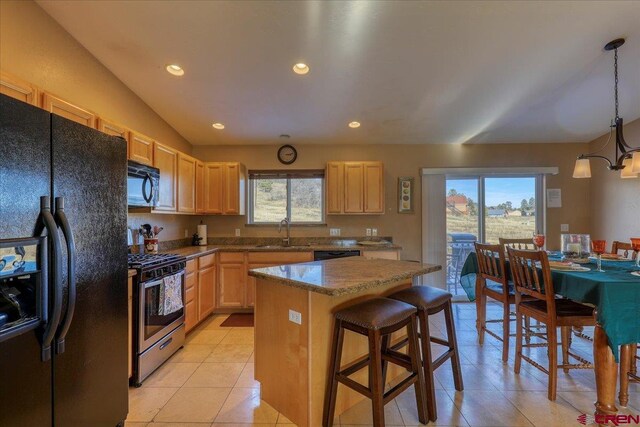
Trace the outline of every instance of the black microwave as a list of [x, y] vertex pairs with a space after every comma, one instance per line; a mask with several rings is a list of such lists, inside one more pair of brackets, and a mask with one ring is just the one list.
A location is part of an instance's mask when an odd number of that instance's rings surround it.
[[143, 208], [155, 208], [158, 204], [160, 169], [129, 160], [128, 165], [127, 190], [128, 200], [128, 207]]

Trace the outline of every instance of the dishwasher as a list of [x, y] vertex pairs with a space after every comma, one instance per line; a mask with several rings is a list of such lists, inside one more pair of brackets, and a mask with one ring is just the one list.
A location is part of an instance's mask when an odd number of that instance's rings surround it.
[[314, 261], [318, 261], [331, 259], [355, 256], [360, 256], [361, 254], [359, 250], [330, 251], [323, 251], [319, 250], [314, 252]]

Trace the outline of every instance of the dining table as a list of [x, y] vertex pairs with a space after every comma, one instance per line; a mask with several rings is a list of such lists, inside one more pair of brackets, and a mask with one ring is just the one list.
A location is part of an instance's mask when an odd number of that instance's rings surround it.
[[[633, 261], [624, 259], [610, 260], [602, 258], [602, 272], [597, 270], [595, 259], [589, 259], [589, 262], [581, 265], [589, 270], [551, 269], [554, 290], [557, 295], [579, 302], [589, 304], [595, 307], [594, 315], [597, 323], [594, 332], [593, 342], [594, 354], [594, 364], [597, 398], [595, 409], [595, 414], [615, 415], [618, 410], [615, 404], [615, 394], [617, 382], [620, 346], [637, 345], [640, 341], [640, 270]], [[481, 283], [476, 253], [472, 251], [467, 258], [461, 271], [460, 284], [471, 301], [473, 301]], [[561, 260], [561, 253], [548, 251], [549, 260]], [[508, 261], [504, 272], [510, 277]], [[626, 400], [621, 396], [622, 402]]]

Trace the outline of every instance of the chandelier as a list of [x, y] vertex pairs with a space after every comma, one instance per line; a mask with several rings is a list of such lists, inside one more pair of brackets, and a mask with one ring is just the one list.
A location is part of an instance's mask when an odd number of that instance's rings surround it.
[[[591, 178], [590, 158], [598, 158], [608, 162], [608, 169], [614, 171], [621, 171], [621, 178], [636, 178], [640, 176], [640, 147], [634, 148], [627, 144], [623, 135], [623, 120], [619, 115], [618, 110], [619, 106], [618, 99], [618, 48], [622, 46], [625, 42], [625, 38], [620, 38], [610, 42], [605, 45], [604, 50], [609, 51], [614, 50], [614, 65], [615, 113], [615, 117], [612, 121], [609, 138], [604, 146], [599, 150], [593, 153], [587, 154], [582, 154], [577, 158], [573, 174], [574, 178]], [[615, 158], [612, 160], [605, 156], [597, 154], [603, 150], [608, 144], [611, 139], [611, 135], [615, 129]]]

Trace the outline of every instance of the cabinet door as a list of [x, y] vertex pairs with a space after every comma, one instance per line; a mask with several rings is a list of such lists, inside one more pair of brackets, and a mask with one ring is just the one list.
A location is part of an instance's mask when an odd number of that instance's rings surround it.
[[101, 118], [98, 118], [97, 127], [98, 130], [109, 135], [122, 137], [127, 144], [127, 159], [130, 155], [129, 148], [129, 130], [125, 127]]
[[95, 129], [96, 127], [96, 116], [91, 112], [52, 95], [47, 93], [43, 93], [42, 102], [42, 108], [50, 112]]
[[233, 264], [219, 264], [219, 301], [218, 306], [222, 308], [241, 308], [245, 306], [246, 274], [245, 264]]
[[205, 212], [211, 214], [223, 214], [223, 163], [207, 163], [205, 166]]
[[158, 205], [155, 209], [159, 211], [176, 211], [177, 203], [176, 191], [177, 175], [177, 151], [170, 148], [159, 143], [155, 142], [153, 152], [154, 166], [160, 170], [159, 191], [159, 196]]
[[364, 162], [364, 213], [384, 213], [384, 179], [383, 164], [380, 162]]
[[178, 212], [195, 213], [195, 183], [196, 163], [195, 159], [180, 152], [178, 154]]
[[204, 169], [204, 163], [196, 159], [195, 184], [195, 193], [196, 213], [205, 213], [205, 192]]
[[236, 163], [224, 163], [223, 190], [223, 214], [240, 214], [240, 166]]
[[344, 213], [363, 213], [364, 209], [364, 202], [363, 198], [364, 192], [363, 188], [364, 184], [363, 167], [362, 162], [345, 162], [344, 167], [345, 194], [344, 207]]
[[202, 321], [206, 317], [213, 312], [215, 305], [215, 267], [210, 267], [199, 270], [198, 275], [199, 310], [198, 311], [198, 321]]
[[30, 104], [37, 106], [39, 106], [38, 89], [29, 83], [22, 80], [6, 74], [7, 73], [0, 73], [0, 93]]
[[398, 260], [400, 259], [399, 255], [399, 251], [394, 250], [392, 251], [362, 251], [361, 256], [368, 258], [381, 259]]
[[140, 134], [134, 132], [130, 132], [129, 137], [129, 159], [147, 165], [153, 165], [153, 148], [154, 142], [152, 139]]
[[197, 272], [191, 272], [187, 272], [185, 276], [185, 329], [187, 333], [198, 324], [198, 299]]
[[343, 204], [345, 199], [344, 176], [344, 166], [343, 162], [328, 162], [326, 169], [326, 212], [329, 214], [336, 214], [343, 213]]

